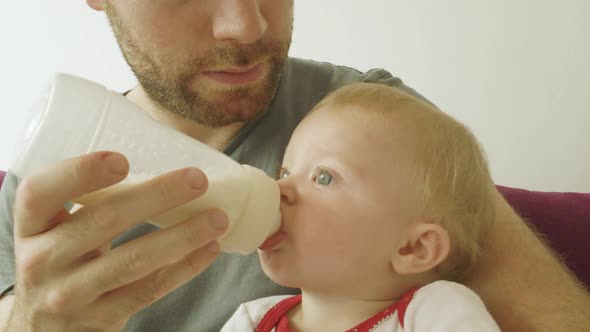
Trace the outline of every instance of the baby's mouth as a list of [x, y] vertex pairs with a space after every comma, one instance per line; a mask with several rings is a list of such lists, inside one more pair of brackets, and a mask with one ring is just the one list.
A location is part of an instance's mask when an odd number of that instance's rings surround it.
[[285, 238], [286, 238], [286, 234], [281, 230], [280, 230], [270, 236], [257, 248], [263, 251], [269, 251], [276, 248], [281, 241]]

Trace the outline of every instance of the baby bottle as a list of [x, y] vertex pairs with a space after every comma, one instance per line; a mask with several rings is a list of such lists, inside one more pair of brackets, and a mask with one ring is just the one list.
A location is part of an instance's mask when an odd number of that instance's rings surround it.
[[277, 182], [259, 169], [246, 165], [242, 165], [220, 152], [153, 119], [135, 104], [122, 95], [108, 90], [102, 85], [77, 77], [61, 73], [55, 75], [48, 86], [35, 103], [30, 114], [31, 119], [26, 126], [10, 168], [13, 173], [21, 179], [37, 169], [65, 159], [96, 151], [110, 150], [122, 153], [129, 161], [130, 171], [126, 179], [120, 183], [102, 190], [77, 198], [74, 202], [83, 205], [91, 202], [112, 191], [121, 190], [124, 186], [184, 167], [198, 167], [207, 175], [209, 184], [207, 192], [203, 196], [147, 221], [160, 227], [168, 227], [187, 219], [207, 208], [220, 208], [228, 215], [229, 229], [219, 240], [222, 251], [243, 254], [251, 253], [271, 234], [277, 231], [280, 226], [280, 195]]

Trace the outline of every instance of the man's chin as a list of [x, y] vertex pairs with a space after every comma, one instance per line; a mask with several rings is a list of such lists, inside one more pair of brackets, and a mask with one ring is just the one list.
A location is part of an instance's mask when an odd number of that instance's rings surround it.
[[212, 105], [210, 111], [218, 114], [222, 114], [227, 124], [238, 122], [246, 122], [252, 120], [265, 111], [267, 105], [261, 105], [253, 101], [250, 98], [246, 99], [244, 98], [240, 100], [230, 100], [222, 104], [218, 103], [216, 105]]
[[234, 119], [240, 121], [247, 121], [253, 119], [259, 114], [263, 112], [268, 108], [273, 97], [274, 91], [266, 90], [258, 86], [249, 86], [247, 87], [239, 87], [220, 89], [201, 89], [199, 95], [196, 99], [201, 101], [202, 105], [194, 105], [198, 108], [204, 107], [214, 114], [223, 114], [226, 119]]

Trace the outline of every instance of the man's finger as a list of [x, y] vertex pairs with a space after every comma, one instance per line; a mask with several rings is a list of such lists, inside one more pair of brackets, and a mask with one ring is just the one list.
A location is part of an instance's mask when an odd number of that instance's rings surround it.
[[[227, 219], [221, 210], [212, 210], [197, 217], [168, 228], [159, 230], [146, 235], [113, 249], [104, 256], [91, 261], [84, 265], [79, 267], [77, 272], [72, 274], [70, 279], [64, 282], [69, 294], [84, 294], [89, 301], [93, 301], [101, 295], [130, 284], [145, 277], [166, 266], [175, 263], [180, 259], [203, 247], [223, 234], [228, 226]], [[80, 303], [84, 305], [89, 303]]]
[[23, 179], [18, 188], [16, 194], [14, 211], [15, 221], [15, 236], [20, 237], [28, 237], [42, 232], [48, 229], [55, 220], [56, 215], [59, 214], [66, 202], [83, 195], [114, 184], [125, 178], [129, 168], [128, 162], [121, 154], [108, 152], [99, 152], [63, 161], [38, 171]]
[[117, 236], [129, 228], [135, 225], [199, 197], [207, 190], [207, 180], [205, 175], [202, 171], [192, 168], [187, 168], [162, 175], [142, 183], [130, 184], [123, 189], [102, 198], [98, 203], [89, 205], [78, 211], [69, 219], [55, 227], [52, 231], [52, 241], [62, 244], [53, 250], [52, 255], [55, 265], [64, 260], [69, 261], [109, 243]]
[[208, 245], [193, 252], [187, 255], [178, 261], [152, 273], [148, 276], [124, 287], [112, 291], [101, 296], [97, 302], [97, 311], [102, 312], [111, 312], [112, 315], [121, 315], [123, 312], [129, 316], [161, 298], [192, 279], [208, 267], [219, 254], [219, 244], [215, 241]]

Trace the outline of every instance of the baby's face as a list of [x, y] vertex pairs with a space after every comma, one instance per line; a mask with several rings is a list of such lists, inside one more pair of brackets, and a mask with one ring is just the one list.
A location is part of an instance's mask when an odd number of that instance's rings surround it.
[[[409, 179], [409, 163], [402, 133], [375, 116], [364, 114], [355, 106], [332, 106], [328, 105], [309, 115], [296, 129], [286, 150], [279, 184], [282, 196], [281, 204], [283, 223], [281, 230], [282, 240], [259, 252], [265, 272], [275, 281], [284, 285], [348, 296], [365, 296], [380, 297], [378, 287], [386, 286], [393, 272], [390, 263], [392, 253], [402, 247], [403, 235], [409, 224], [416, 219], [412, 188]], [[371, 280], [370, 290], [359, 287], [359, 282]]]

